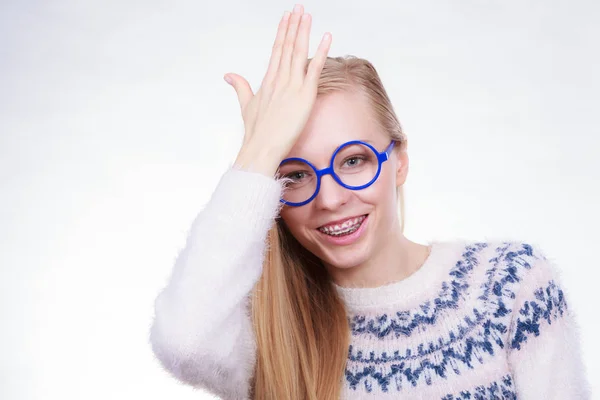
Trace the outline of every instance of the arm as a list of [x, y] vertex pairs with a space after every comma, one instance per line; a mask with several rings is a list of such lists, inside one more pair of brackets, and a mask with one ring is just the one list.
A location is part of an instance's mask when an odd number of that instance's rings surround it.
[[585, 400], [590, 399], [590, 392], [582, 359], [578, 327], [573, 312], [570, 308], [555, 264], [542, 255], [525, 274], [521, 281], [514, 305], [508, 343], [509, 361], [519, 399], [570, 400], [570, 399]]
[[234, 167], [223, 175], [206, 207], [197, 215], [189, 230], [185, 247], [178, 254], [168, 283], [155, 299], [155, 315], [150, 332], [151, 348], [162, 366], [180, 381], [229, 399], [246, 399], [254, 366], [256, 347], [248, 306], [249, 294], [261, 275], [267, 234], [279, 210], [281, 189], [280, 182], [263, 174], [241, 170]]

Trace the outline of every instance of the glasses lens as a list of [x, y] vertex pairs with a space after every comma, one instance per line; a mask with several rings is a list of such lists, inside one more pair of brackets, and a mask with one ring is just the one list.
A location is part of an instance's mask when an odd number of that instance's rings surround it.
[[345, 185], [355, 188], [371, 183], [378, 171], [379, 165], [378, 159], [376, 154], [370, 147], [360, 144], [351, 144], [342, 147], [335, 157], [333, 167], [336, 174]]
[[287, 161], [280, 165], [278, 172], [281, 178], [286, 178], [291, 179], [287, 183], [283, 192], [283, 199], [288, 202], [299, 203], [307, 200], [315, 193], [317, 181], [315, 170], [308, 164], [304, 162], [292, 160], [293, 161]]

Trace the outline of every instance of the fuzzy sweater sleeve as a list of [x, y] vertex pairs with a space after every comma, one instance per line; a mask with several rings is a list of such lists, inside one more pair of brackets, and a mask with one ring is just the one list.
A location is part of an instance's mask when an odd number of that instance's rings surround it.
[[509, 364], [513, 374], [518, 399], [529, 400], [589, 400], [591, 396], [581, 352], [579, 328], [560, 279], [559, 270], [554, 262], [537, 250], [538, 256], [522, 277], [514, 304], [508, 342]]
[[169, 373], [180, 381], [226, 399], [248, 399], [249, 383], [256, 359], [256, 344], [249, 313], [249, 294], [261, 275], [268, 231], [280, 211], [281, 181], [260, 174], [231, 167], [221, 178], [207, 205], [202, 209], [192, 223], [184, 246], [175, 260], [168, 283], [155, 299], [154, 309], [155, 313], [149, 338], [153, 352], [161, 364]]

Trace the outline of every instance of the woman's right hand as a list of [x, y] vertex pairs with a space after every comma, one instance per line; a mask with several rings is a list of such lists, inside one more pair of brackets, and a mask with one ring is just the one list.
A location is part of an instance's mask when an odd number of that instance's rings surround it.
[[296, 5], [292, 14], [286, 11], [279, 24], [268, 69], [259, 90], [254, 95], [248, 82], [242, 76], [232, 73], [225, 74], [225, 81], [229, 79], [237, 94], [244, 122], [245, 130], [243, 145], [234, 164], [241, 168], [273, 176], [282, 160], [291, 149], [305, 126], [316, 99], [318, 81], [331, 44], [331, 33], [324, 35], [315, 55], [305, 71], [305, 67], [308, 57], [308, 46], [312, 15], [304, 13], [303, 5]]

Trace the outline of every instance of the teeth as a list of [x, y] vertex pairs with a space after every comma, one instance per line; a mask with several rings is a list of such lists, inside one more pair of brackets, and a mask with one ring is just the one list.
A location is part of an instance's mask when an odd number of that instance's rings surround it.
[[365, 218], [365, 216], [360, 216], [362, 217], [353, 218], [346, 221], [341, 224], [335, 225], [324, 226], [319, 228], [320, 231], [326, 234], [335, 235], [346, 234], [354, 231], [358, 229], [360, 225]]

